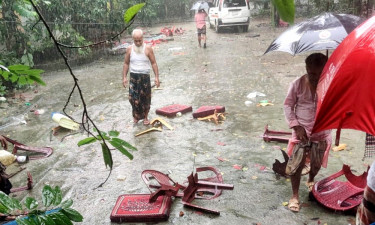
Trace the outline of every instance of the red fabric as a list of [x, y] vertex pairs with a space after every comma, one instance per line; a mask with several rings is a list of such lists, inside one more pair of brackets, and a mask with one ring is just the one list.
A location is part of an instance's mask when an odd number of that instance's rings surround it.
[[[375, 135], [375, 93], [374, 89], [375, 79], [375, 16], [373, 16], [350, 33], [332, 54], [329, 59], [324, 69], [317, 88], [318, 100], [316, 120], [313, 130], [313, 134], [323, 130], [339, 128], [341, 122], [342, 128], [360, 130]], [[348, 114], [352, 114], [345, 117]]]

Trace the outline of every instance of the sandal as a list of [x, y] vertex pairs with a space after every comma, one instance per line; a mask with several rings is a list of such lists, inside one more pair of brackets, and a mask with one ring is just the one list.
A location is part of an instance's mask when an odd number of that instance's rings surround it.
[[308, 188], [309, 192], [312, 192], [313, 188], [315, 184], [315, 182], [313, 181], [311, 182], [307, 182], [305, 183]]
[[294, 198], [293, 198], [289, 200], [288, 207], [292, 212], [299, 212], [300, 206], [300, 204], [298, 200]]

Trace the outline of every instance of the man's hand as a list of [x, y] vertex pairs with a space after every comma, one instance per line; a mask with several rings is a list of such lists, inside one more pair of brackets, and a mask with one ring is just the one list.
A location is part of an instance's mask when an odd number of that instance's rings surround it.
[[2, 136], [0, 134], [0, 138], [1, 146], [6, 150], [8, 146], [7, 144], [7, 140]]
[[160, 83], [158, 78], [155, 78], [155, 84], [156, 88], [159, 88], [160, 87]]
[[308, 142], [307, 134], [306, 133], [305, 129], [301, 126], [297, 126], [293, 127], [293, 128], [296, 134], [298, 140], [299, 140], [304, 144]]
[[127, 79], [123, 79], [123, 85], [125, 89], [127, 85], [128, 80], [127, 82]]

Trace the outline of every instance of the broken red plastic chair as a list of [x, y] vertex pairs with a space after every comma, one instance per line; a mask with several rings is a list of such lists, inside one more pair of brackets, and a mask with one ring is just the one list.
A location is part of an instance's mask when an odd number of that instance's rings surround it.
[[183, 191], [184, 194], [182, 198], [182, 203], [186, 206], [202, 211], [220, 215], [220, 212], [218, 211], [205, 208], [192, 204], [191, 203], [196, 197], [196, 195], [199, 190], [200, 189], [204, 188], [226, 190], [233, 190], [234, 186], [229, 184], [225, 184], [216, 182], [212, 182], [201, 180], [198, 179], [198, 173], [193, 174], [192, 172], [190, 176], [188, 176], [188, 180], [189, 184], [188, 185]]
[[204, 117], [211, 115], [215, 113], [215, 110], [218, 113], [224, 113], [225, 111], [225, 107], [223, 106], [202, 106], [192, 113], [193, 117], [193, 118], [197, 118]]
[[[172, 196], [177, 196], [179, 190], [185, 188], [172, 180], [169, 176], [165, 174], [155, 170], [146, 170], [142, 172], [141, 176], [146, 185], [149, 189], [151, 193], [149, 201], [151, 203], [156, 201], [159, 196], [164, 195], [171, 197]], [[157, 183], [152, 183], [152, 179], [156, 179], [155, 180]], [[156, 191], [152, 192], [151, 188], [152, 189], [156, 189]]]
[[[143, 171], [141, 176], [143, 180], [149, 189], [151, 193], [149, 202], [154, 202], [159, 196], [164, 195], [178, 197], [182, 197], [182, 201], [184, 205], [198, 210], [215, 214], [220, 214], [220, 212], [215, 210], [207, 209], [190, 203], [196, 198], [205, 199], [212, 199], [219, 196], [223, 189], [229, 190], [233, 190], [233, 185], [225, 184], [222, 183], [223, 181], [221, 174], [213, 167], [202, 167], [196, 169], [197, 173], [193, 174], [193, 172], [188, 178], [188, 186], [184, 186], [179, 184], [175, 182], [167, 175], [158, 171], [152, 170], [147, 170]], [[213, 171], [216, 176], [203, 179], [198, 179], [198, 172], [203, 172], [204, 171]], [[199, 195], [200, 192], [209, 193], [212, 195], [208, 197]], [[152, 183], [152, 179], [156, 179], [154, 180], [158, 183]], [[154, 192], [150, 189], [157, 189]], [[183, 193], [179, 192], [181, 189]]]
[[[359, 176], [354, 175], [351, 171], [349, 166], [344, 164], [342, 170], [324, 179], [317, 182], [314, 186], [312, 191], [313, 195], [317, 201], [326, 207], [334, 210], [341, 211], [346, 211], [352, 209], [356, 207], [362, 202], [364, 189], [367, 183], [367, 172], [365, 172]], [[337, 179], [343, 175], [346, 177], [347, 181], [341, 181]]]
[[291, 132], [279, 131], [269, 130], [268, 127], [268, 123], [265, 127], [265, 131], [263, 135], [263, 139], [265, 142], [278, 141], [276, 142], [288, 143], [292, 133]]
[[22, 150], [34, 152], [38, 153], [42, 153], [45, 155], [39, 156], [29, 156], [29, 159], [32, 160], [38, 159], [45, 158], [49, 156], [53, 153], [53, 149], [50, 147], [33, 147], [27, 146], [23, 144], [9, 138], [4, 136], [7, 141], [13, 144], [14, 147], [13, 148], [12, 154], [16, 155], [18, 150]]
[[33, 183], [32, 176], [30, 172], [27, 172], [27, 177], [28, 175], [27, 181], [27, 185], [25, 186], [20, 187], [16, 188], [13, 188], [9, 191], [12, 193], [21, 191], [26, 190], [31, 190], [33, 187]]
[[167, 106], [157, 109], [156, 110], [156, 114], [165, 116], [170, 117], [174, 117], [176, 116], [178, 112], [181, 112], [182, 114], [187, 112], [191, 112], [192, 110], [192, 106], [182, 105], [178, 104], [175, 104]]

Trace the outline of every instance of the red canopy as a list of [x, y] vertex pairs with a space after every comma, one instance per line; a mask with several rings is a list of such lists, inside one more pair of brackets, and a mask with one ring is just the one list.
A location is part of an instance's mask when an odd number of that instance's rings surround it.
[[351, 32], [337, 48], [330, 57], [322, 73], [317, 89], [318, 101], [316, 117], [316, 121], [313, 129], [313, 133], [329, 129], [338, 129], [338, 133], [341, 128], [360, 130], [375, 135], [375, 15]]

